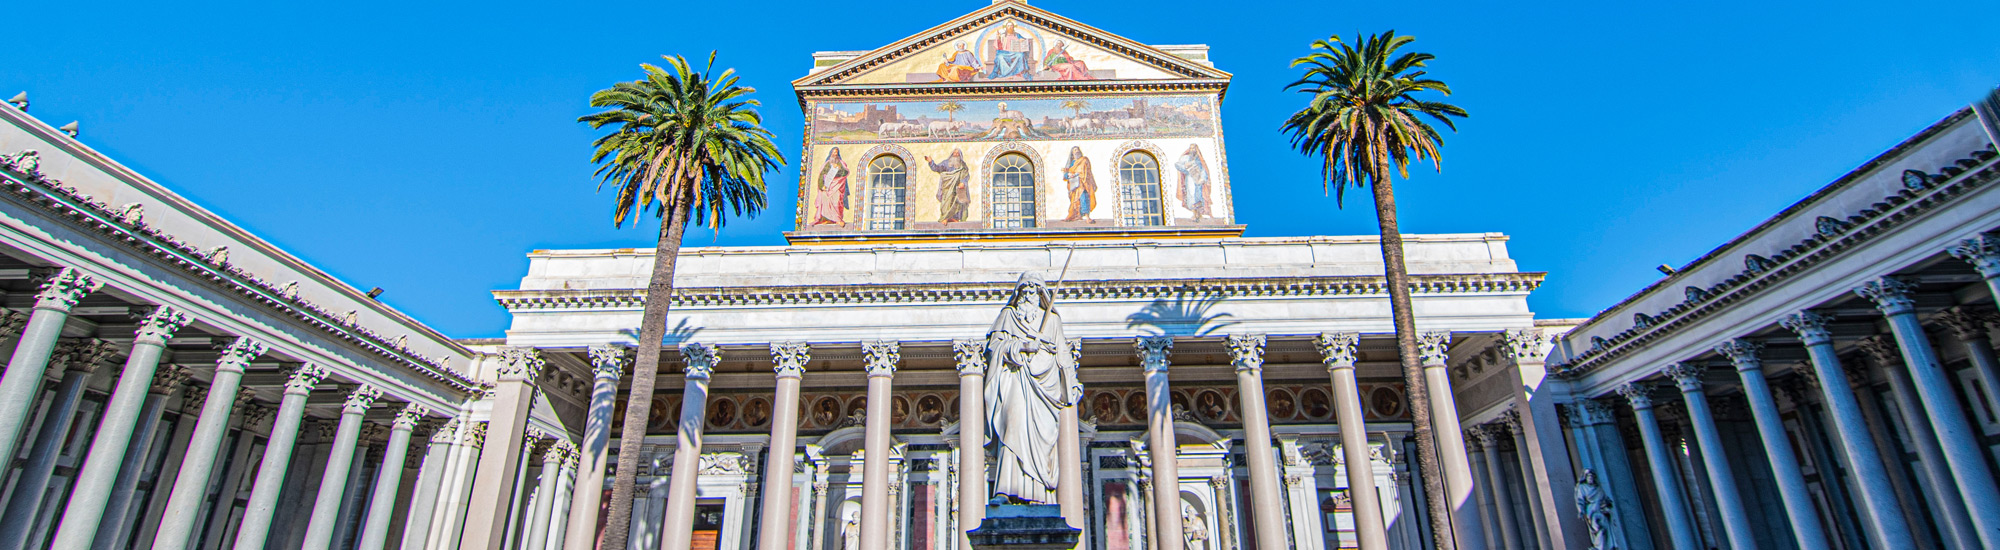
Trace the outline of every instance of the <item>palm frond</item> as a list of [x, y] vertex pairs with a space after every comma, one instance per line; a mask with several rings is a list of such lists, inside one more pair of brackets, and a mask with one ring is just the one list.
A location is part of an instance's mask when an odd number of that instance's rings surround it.
[[1415, 38], [1390, 31], [1375, 35], [1358, 35], [1352, 41], [1336, 36], [1314, 41], [1309, 54], [1292, 60], [1292, 68], [1303, 68], [1303, 74], [1285, 88], [1313, 95], [1306, 107], [1291, 115], [1282, 125], [1294, 148], [1304, 154], [1322, 157], [1322, 186], [1343, 203], [1346, 188], [1363, 187], [1394, 176], [1408, 177], [1408, 164], [1427, 161], [1440, 170], [1442, 137], [1429, 120], [1456, 131], [1454, 119], [1468, 116], [1464, 109], [1441, 101], [1421, 99], [1416, 95], [1427, 91], [1449, 96], [1452, 92], [1445, 83], [1427, 77], [1426, 64], [1436, 56], [1421, 52], [1396, 53]]

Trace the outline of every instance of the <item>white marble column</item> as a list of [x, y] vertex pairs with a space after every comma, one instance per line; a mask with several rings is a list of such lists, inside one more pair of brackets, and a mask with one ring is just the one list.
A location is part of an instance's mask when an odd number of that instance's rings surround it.
[[1982, 233], [1960, 242], [1947, 250], [1950, 254], [1973, 265], [1987, 282], [1991, 296], [1996, 302], [2000, 302], [2000, 236]]
[[1931, 427], [1937, 436], [1983, 547], [2000, 549], [2000, 490], [1986, 465], [1983, 446], [1962, 412], [1961, 405], [1929, 342], [1928, 337], [1915, 314], [1914, 285], [1896, 278], [1884, 277], [1855, 289], [1855, 293], [1875, 303], [1887, 318], [1901, 350], [1905, 364], [1929, 415]]
[[[1936, 433], [1928, 429], [1930, 413], [1925, 410], [1906, 369], [1901, 368], [1903, 359], [1890, 335], [1874, 335], [1858, 340], [1855, 347], [1871, 358], [1889, 388], [1890, 400], [1900, 416], [1893, 419], [1900, 425], [1906, 449], [1917, 454], [1916, 465], [1912, 467], [1930, 484], [1920, 489], [1925, 493], [1922, 508], [1930, 512], [1944, 538], [1952, 542], [1949, 546], [1960, 548], [1972, 548], [1980, 546], [1977, 529], [1954, 480], [1955, 476]], [[1886, 458], [1893, 469], [1902, 465], [1903, 455], [1894, 454]], [[1903, 503], [1915, 502], [1914, 494], [1905, 488]], [[1885, 416], [1874, 421], [1884, 428], [1891, 426], [1889, 417]], [[1867, 378], [1866, 374], [1854, 373], [1857, 378]]]
[[1685, 400], [1691, 425], [1694, 431], [1726, 534], [1734, 550], [1753, 550], [1757, 547], [1752, 525], [1742, 502], [1730, 464], [1703, 390], [1705, 367], [1697, 363], [1683, 362], [1668, 366], [1663, 372], [1673, 379]]
[[[476, 480], [475, 474], [482, 459], [491, 423], [484, 421], [470, 421], [460, 426], [454, 451], [436, 502], [429, 543], [426, 548], [462, 550], [462, 539], [473, 502], [473, 491]], [[492, 507], [496, 505], [482, 502], [482, 506]]]
[[1388, 550], [1388, 537], [1369, 450], [1370, 445], [1354, 369], [1358, 356], [1359, 333], [1343, 333], [1322, 333], [1314, 340], [1331, 377], [1334, 410], [1341, 438], [1346, 478], [1357, 537], [1361, 550]]
[[971, 550], [969, 540], [963, 533], [977, 528], [983, 519], [986, 505], [990, 496], [987, 491], [985, 456], [985, 414], [983, 377], [987, 361], [984, 339], [960, 339], [953, 342], [954, 355], [960, 379], [960, 405], [958, 443], [958, 509], [959, 527], [955, 537], [961, 550]]
[[579, 458], [578, 473], [571, 499], [563, 550], [594, 550], [597, 536], [597, 523], [607, 467], [607, 453], [613, 413], [615, 409], [619, 375], [630, 362], [628, 347], [607, 344], [588, 348], [593, 368], [593, 384], [584, 429], [584, 434], [578, 450]]
[[367, 411], [382, 394], [381, 390], [371, 385], [364, 384], [353, 389], [344, 402], [323, 475], [308, 523], [303, 550], [327, 550], [332, 546], [334, 532], [339, 521], [341, 504], [346, 488], [340, 481], [348, 478]]
[[1517, 485], [1527, 507], [1527, 516], [1523, 518], [1532, 528], [1521, 536], [1533, 547], [1546, 548], [1552, 545], [1546, 531], [1548, 510], [1544, 510], [1540, 500], [1543, 489], [1537, 485], [1533, 469], [1535, 464], [1530, 457], [1529, 440], [1524, 433], [1524, 429], [1517, 410], [1511, 408], [1503, 413], [1498, 427], [1507, 434], [1516, 448], [1515, 460], [1519, 470], [1516, 475], [1502, 484]]
[[1266, 336], [1262, 334], [1229, 335], [1225, 341], [1237, 377], [1251, 489], [1255, 538], [1260, 548], [1284, 548], [1287, 540], [1276, 469], [1276, 463], [1261, 377]]
[[1439, 454], [1439, 460], [1450, 505], [1455, 512], [1452, 523], [1461, 549], [1476, 548], [1484, 535], [1480, 530], [1479, 512], [1473, 498], [1475, 486], [1463, 440], [1455, 435], [1463, 433], [1447, 366], [1448, 353], [1451, 336], [1450, 331], [1425, 331], [1418, 334], [1419, 346], [1430, 405], [1431, 420]]
[[1675, 461], [1662, 433], [1653, 409], [1652, 386], [1644, 382], [1634, 382], [1618, 388], [1618, 392], [1630, 402], [1647, 455], [1647, 459], [1673, 547], [1682, 549], [1701, 548], [1702, 543], [1694, 528], [1689, 509], [1685, 501]]
[[[1057, 451], [1059, 467], [1057, 497], [1060, 508], [1069, 526], [1089, 532], [1090, 519], [1085, 499], [1085, 490], [1082, 473], [1083, 465], [1080, 412], [1083, 398], [1081, 383], [1079, 378], [1075, 395], [1076, 401], [1060, 408], [1058, 414], [1058, 432]], [[1081, 368], [1081, 340], [1072, 338], [1067, 341], [1066, 349], [1057, 352], [1068, 354], [1073, 364]]]
[[1794, 537], [1802, 548], [1831, 548], [1809, 494], [1796, 456], [1784, 426], [1779, 409], [1765, 377], [1759, 355], [1762, 345], [1748, 340], [1736, 339], [1716, 347], [1715, 351], [1731, 360], [1742, 381], [1742, 388], [1748, 400], [1787, 513]]
[[579, 450], [576, 445], [566, 440], [559, 443], [564, 452], [564, 460], [560, 467], [557, 491], [553, 500], [555, 508], [548, 522], [548, 536], [544, 546], [528, 550], [560, 550], [564, 548], [564, 540], [570, 512], [568, 507], [574, 493]]
[[392, 422], [375, 483], [363, 523], [361, 534], [357, 540], [355, 550], [382, 550], [385, 546], [396, 506], [396, 499], [401, 484], [407, 452], [414, 428], [428, 413], [428, 409], [422, 405], [411, 403], [403, 407]]
[[774, 394], [770, 446], [764, 470], [765, 477], [760, 526], [758, 530], [761, 550], [786, 550], [793, 547], [791, 507], [793, 503], [794, 471], [800, 403], [800, 388], [805, 367], [810, 362], [810, 346], [803, 342], [769, 343], [776, 380]]
[[521, 520], [525, 522], [526, 533], [519, 548], [526, 550], [540, 550], [546, 547], [550, 518], [554, 509], [554, 503], [558, 485], [562, 476], [562, 469], [567, 451], [566, 441], [558, 435], [543, 451], [541, 467], [534, 502], [529, 513]]
[[99, 419], [90, 449], [77, 473], [62, 520], [58, 526], [51, 547], [56, 550], [87, 550], [91, 548], [111, 492], [141, 412], [141, 408], [150, 389], [167, 341], [176, 330], [192, 320], [186, 314], [165, 306], [157, 306], [141, 323], [119, 379]]
[[864, 443], [863, 488], [859, 544], [862, 550], [890, 550], [889, 534], [891, 515], [889, 497], [891, 445], [892, 441], [889, 426], [889, 411], [892, 381], [900, 359], [900, 344], [895, 341], [872, 341], [863, 343], [865, 365], [868, 373]]
[[695, 343], [682, 344], [680, 349], [686, 368], [684, 389], [668, 490], [668, 497], [663, 526], [664, 549], [669, 550], [687, 550], [691, 542], [694, 509], [710, 377], [720, 350], [710, 345]]
[[1183, 533], [1177, 457], [1178, 448], [1171, 408], [1171, 394], [1168, 376], [1169, 358], [1173, 345], [1172, 336], [1142, 336], [1135, 339], [1135, 348], [1139, 355], [1144, 373], [1148, 410], [1148, 445], [1151, 457], [1151, 502], [1153, 506], [1153, 550], [1182, 550], [1183, 542], [1177, 534]]
[[468, 550], [500, 550], [505, 546], [509, 515], [514, 510], [509, 506], [515, 499], [517, 471], [521, 466], [529, 413], [534, 401], [535, 387], [546, 362], [534, 348], [510, 347], [501, 349], [497, 366], [498, 386], [494, 389], [493, 406], [487, 430], [495, 439], [485, 442], [472, 476], [471, 506], [466, 509], [461, 547]]
[[26, 424], [33, 414], [51, 353], [72, 309], [82, 297], [99, 289], [102, 283], [74, 268], [63, 268], [42, 285], [26, 327], [22, 330], [6, 369], [0, 376], [0, 457], [16, 457]]
[[247, 365], [266, 351], [266, 345], [250, 338], [240, 337], [234, 339], [219, 358], [185, 455], [179, 461], [179, 467], [153, 543], [153, 550], [184, 550], [191, 544], [199, 513], [224, 440], [226, 436], [241, 385], [241, 379]]
[[1868, 429], [1865, 416], [1832, 344], [1831, 334], [1826, 327], [1829, 318], [1811, 311], [1803, 311], [1785, 317], [1779, 324], [1798, 335], [1805, 346], [1840, 442], [1837, 446], [1843, 451], [1851, 468], [1877, 547], [1892, 548], [1914, 538], [1906, 521], [1875, 442]]
[[81, 404], [86, 386], [101, 364], [117, 352], [117, 348], [108, 342], [94, 339], [81, 339], [58, 342], [47, 369], [60, 380], [43, 415], [25, 462], [9, 490], [12, 494], [0, 519], [0, 549], [19, 550], [26, 547], [46, 499], [45, 495]]
[[1494, 549], [1519, 550], [1518, 533], [1508, 524], [1511, 519], [1511, 508], [1502, 511], [1504, 501], [1488, 473], [1493, 463], [1488, 452], [1491, 440], [1483, 426], [1468, 427], [1461, 435], [1464, 441], [1476, 488], [1473, 500], [1478, 508], [1486, 548]]
[[415, 550], [427, 548], [436, 525], [439, 505], [444, 496], [452, 467], [453, 457], [459, 454], [458, 445], [459, 434], [465, 421], [460, 418], [452, 418], [437, 428], [432, 434], [424, 456], [419, 466], [418, 477], [411, 492], [412, 496], [403, 521], [402, 537], [398, 547]]
[[317, 365], [305, 364], [298, 367], [288, 378], [263, 456], [258, 469], [233, 548], [237, 550], [263, 550], [271, 527], [271, 522], [303, 419], [307, 398], [314, 387], [329, 375], [328, 369]]
[[[93, 544], [95, 550], [112, 550], [126, 548], [135, 518], [132, 503], [139, 479], [144, 472], [146, 459], [151, 455], [166, 402], [189, 379], [189, 370], [178, 366], [164, 365], [158, 372], [142, 407], [140, 419], [114, 485]], [[155, 491], [164, 489], [163, 484], [155, 485]]]

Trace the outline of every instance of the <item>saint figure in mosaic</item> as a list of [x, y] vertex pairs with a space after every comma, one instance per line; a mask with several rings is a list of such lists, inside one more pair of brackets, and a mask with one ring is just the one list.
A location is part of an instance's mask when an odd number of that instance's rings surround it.
[[1211, 217], [1209, 193], [1210, 179], [1208, 169], [1197, 145], [1191, 144], [1174, 165], [1180, 176], [1180, 184], [1178, 188], [1178, 198], [1182, 205], [1193, 213], [1193, 219], [1200, 220], [1206, 217]]
[[1012, 296], [996, 320], [987, 340], [988, 368], [984, 394], [987, 404], [987, 437], [998, 445], [997, 477], [993, 493], [1015, 503], [1055, 504], [1059, 475], [1057, 448], [1060, 410], [1076, 405], [1082, 395], [1082, 387], [1076, 376], [1076, 364], [1063, 333], [1062, 322], [1053, 307], [1052, 294], [1038, 274], [1023, 273]]
[[937, 74], [944, 82], [960, 82], [971, 81], [984, 66], [976, 54], [968, 50], [963, 41], [957, 41], [955, 45], [955, 51], [949, 53], [937, 70]]
[[818, 175], [814, 200], [814, 216], [813, 225], [838, 225], [843, 223], [847, 204], [849, 170], [841, 159], [840, 152], [837, 148], [830, 151]]
[[1019, 75], [1032, 80], [1032, 74], [1034, 49], [1033, 38], [1010, 22], [1001, 29], [994, 38], [988, 41], [987, 45], [992, 53], [992, 60], [985, 75], [987, 79], [997, 80]]
[[1058, 39], [1043, 57], [1043, 68], [1057, 73], [1057, 80], [1089, 80], [1093, 78], [1088, 67], [1083, 60], [1067, 52], [1065, 42]]
[[939, 181], [937, 199], [939, 203], [940, 221], [946, 223], [965, 221], [970, 203], [969, 180], [969, 169], [960, 149], [954, 148], [949, 157], [942, 162], [934, 161], [926, 155], [925, 160], [931, 170], [939, 175]]
[[1097, 190], [1090, 162], [1079, 147], [1073, 146], [1069, 156], [1068, 164], [1063, 171], [1063, 177], [1066, 183], [1070, 201], [1070, 208], [1065, 221], [1076, 221], [1086, 219], [1095, 206], [1095, 194]]

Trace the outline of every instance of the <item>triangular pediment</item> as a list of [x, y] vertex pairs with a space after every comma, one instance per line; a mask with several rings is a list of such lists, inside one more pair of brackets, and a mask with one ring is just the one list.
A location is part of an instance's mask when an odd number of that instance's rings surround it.
[[1115, 83], [1121, 81], [1226, 81], [1231, 75], [1200, 62], [1178, 56], [1163, 49], [1135, 42], [1015, 1], [1006, 0], [889, 45], [846, 59], [795, 81], [794, 87], [845, 86], [1008, 85]]

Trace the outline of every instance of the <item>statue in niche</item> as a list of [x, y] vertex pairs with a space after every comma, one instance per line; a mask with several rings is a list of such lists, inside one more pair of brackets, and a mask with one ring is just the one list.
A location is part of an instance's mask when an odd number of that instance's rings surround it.
[[987, 404], [987, 437], [998, 444], [997, 479], [993, 489], [997, 500], [1003, 497], [1010, 503], [1054, 504], [1059, 479], [1057, 453], [1059, 414], [1062, 408], [1074, 406], [1083, 396], [1060, 318], [1053, 306], [1053, 297], [1042, 278], [1034, 273], [1022, 274], [1009, 302], [1000, 313], [987, 337], [988, 369], [984, 394]]
[[857, 508], [846, 513], [841, 526], [842, 544], [842, 550], [860, 550], [859, 540], [860, 534], [859, 518], [860, 514]]
[[1613, 550], [1609, 539], [1612, 519], [1612, 503], [1599, 484], [1595, 472], [1589, 469], [1584, 469], [1575, 486], [1576, 494], [1576, 505], [1588, 528], [1592, 550]]
[[1190, 503], [1182, 501], [1182, 525], [1185, 550], [1208, 550], [1208, 535], [1207, 528], [1204, 518]]

